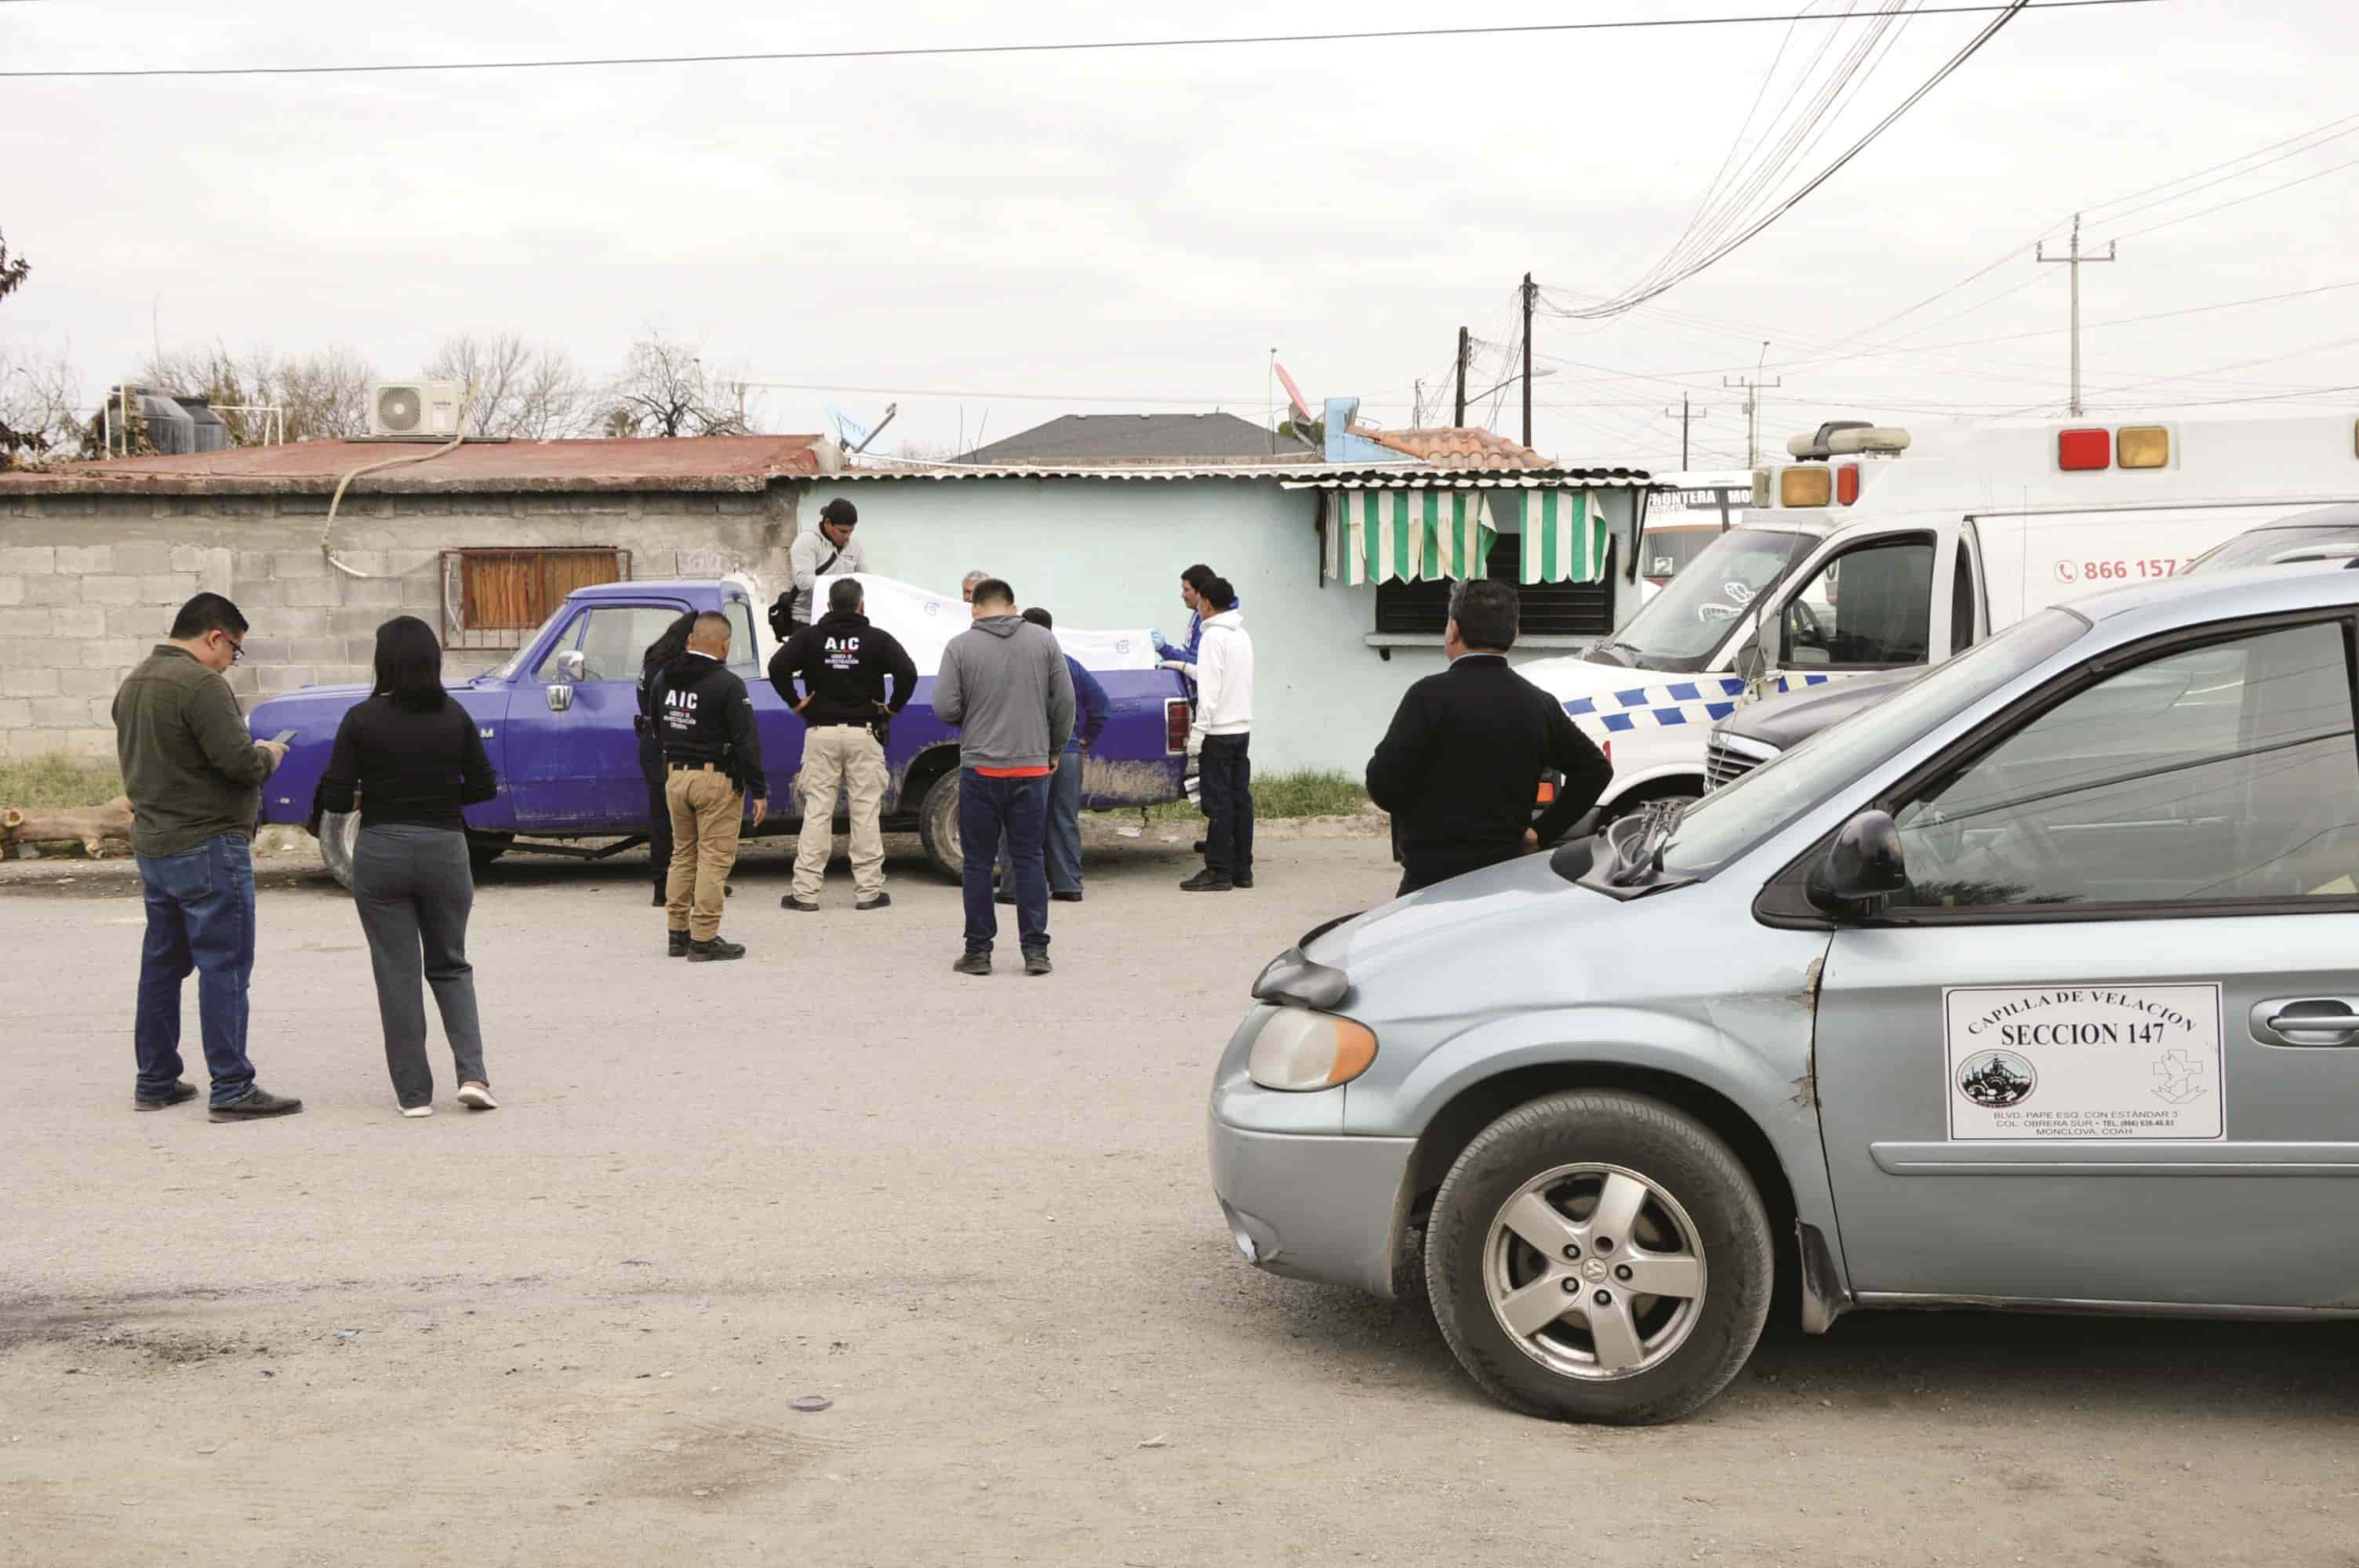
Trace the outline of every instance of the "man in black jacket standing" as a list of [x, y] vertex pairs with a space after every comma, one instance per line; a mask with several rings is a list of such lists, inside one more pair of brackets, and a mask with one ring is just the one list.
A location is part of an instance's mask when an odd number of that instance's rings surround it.
[[780, 901], [788, 911], [815, 913], [832, 845], [832, 816], [839, 791], [848, 795], [851, 856], [857, 911], [883, 910], [892, 902], [884, 888], [881, 806], [887, 781], [884, 745], [889, 720], [911, 701], [917, 678], [915, 665], [897, 638], [864, 617], [864, 594], [858, 580], [839, 577], [829, 589], [829, 612], [813, 625], [799, 632], [773, 656], [768, 671], [774, 687], [807, 725], [799, 782], [803, 807], [792, 891]]
[[[1405, 871], [1398, 892], [1403, 896], [1449, 878], [1510, 860], [1550, 843], [1593, 806], [1611, 780], [1611, 764], [1552, 697], [1509, 668], [1505, 655], [1517, 635], [1518, 602], [1511, 585], [1476, 578], [1460, 585], [1443, 638], [1451, 666], [1411, 686], [1367, 767], [1366, 782], [1371, 799], [1392, 815]], [[1542, 776], [1552, 769], [1564, 776], [1556, 799], [1535, 821], [1533, 811]]]
[[743, 679], [727, 666], [731, 638], [730, 622], [720, 613], [699, 614], [683, 654], [658, 678], [651, 694], [667, 768], [667, 798], [675, 842], [668, 889], [669, 953], [695, 962], [741, 958], [745, 948], [718, 937], [728, 874], [735, 859], [745, 801], [752, 800], [752, 826], [758, 827], [766, 816], [766, 784], [750, 698]]

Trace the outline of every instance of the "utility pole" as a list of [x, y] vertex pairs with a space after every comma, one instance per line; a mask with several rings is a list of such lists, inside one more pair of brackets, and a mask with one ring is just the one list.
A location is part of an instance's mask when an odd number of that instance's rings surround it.
[[1760, 391], [1782, 385], [1782, 377], [1765, 382], [1760, 377], [1760, 370], [1766, 366], [1766, 355], [1768, 343], [1765, 341], [1755, 377], [1733, 379], [1723, 377], [1723, 386], [1744, 389], [1746, 393], [1745, 410], [1747, 419], [1747, 468], [1757, 468], [1759, 458], [1759, 431]]
[[1533, 319], [1537, 290], [1529, 272], [1524, 276], [1521, 287], [1523, 339], [1522, 406], [1522, 439], [1525, 446], [1530, 449], [1533, 439], [1532, 368], [1533, 364]]
[[1462, 427], [1465, 422], [1468, 366], [1470, 352], [1470, 330], [1462, 325], [1459, 331], [1455, 373], [1456, 390], [1452, 427]]
[[[1681, 433], [1681, 470], [1690, 468], [1689, 427], [1691, 418], [1699, 419], [1708, 415], [1709, 409], [1690, 411], [1690, 399], [1683, 395], [1681, 406], [1677, 415], [1680, 422]], [[1672, 417], [1672, 411], [1666, 409], [1664, 417]]]
[[2081, 293], [2079, 269], [2082, 265], [2117, 260], [2117, 243], [2110, 241], [2106, 255], [2082, 254], [2080, 244], [2081, 214], [2074, 213], [2069, 253], [2054, 258], [2044, 255], [2044, 244], [2036, 248], [2035, 261], [2068, 265], [2071, 269], [2071, 382], [2070, 414], [2076, 418], [2083, 415], [2081, 340]]

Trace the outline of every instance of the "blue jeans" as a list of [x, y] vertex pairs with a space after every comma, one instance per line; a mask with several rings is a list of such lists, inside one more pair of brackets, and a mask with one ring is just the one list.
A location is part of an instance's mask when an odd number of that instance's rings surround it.
[[[1082, 753], [1071, 750], [1063, 753], [1060, 766], [1050, 777], [1047, 823], [1046, 853], [1049, 883], [1051, 892], [1076, 893], [1082, 891], [1081, 812]], [[1010, 869], [1011, 842], [1003, 844], [998, 861], [1004, 885], [1012, 892], [1013, 883], [1005, 880]]]
[[1009, 778], [985, 776], [970, 768], [961, 771], [959, 805], [966, 952], [990, 954], [997, 933], [992, 879], [1004, 834], [1011, 849], [1011, 890], [1016, 902], [1020, 947], [1027, 955], [1048, 949], [1048, 894], [1043, 851], [1050, 777]]
[[138, 1098], [160, 1099], [166, 1097], [181, 1075], [181, 985], [193, 968], [197, 972], [202, 1044], [212, 1079], [210, 1104], [217, 1107], [243, 1098], [254, 1089], [255, 1075], [246, 1051], [249, 982], [255, 957], [255, 896], [249, 840], [242, 833], [217, 836], [192, 851], [168, 857], [138, 857], [147, 915], [135, 1028]]

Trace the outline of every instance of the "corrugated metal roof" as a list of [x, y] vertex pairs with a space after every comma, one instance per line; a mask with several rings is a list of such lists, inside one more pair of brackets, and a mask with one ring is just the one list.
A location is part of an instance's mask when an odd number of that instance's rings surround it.
[[[469, 441], [454, 449], [354, 480], [350, 493], [548, 492], [637, 491], [759, 492], [775, 478], [818, 477], [823, 470], [819, 435], [600, 439]], [[0, 474], [0, 494], [230, 494], [326, 492], [352, 470], [386, 460], [433, 452], [430, 443], [322, 440], [193, 454], [162, 455], [77, 463], [45, 471]]]

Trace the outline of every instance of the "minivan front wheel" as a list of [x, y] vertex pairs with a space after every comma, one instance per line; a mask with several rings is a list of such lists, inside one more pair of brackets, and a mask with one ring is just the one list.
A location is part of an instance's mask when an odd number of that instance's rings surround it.
[[1712, 1131], [1660, 1100], [1617, 1091], [1552, 1095], [1508, 1112], [1480, 1133], [1455, 1162], [1437, 1197], [1426, 1235], [1426, 1268], [1434, 1313], [1455, 1356], [1485, 1391], [1514, 1409], [1552, 1418], [1636, 1425], [1676, 1420], [1710, 1401], [1745, 1365], [1765, 1325], [1774, 1278], [1774, 1248], [1767, 1213], [1741, 1162]]

